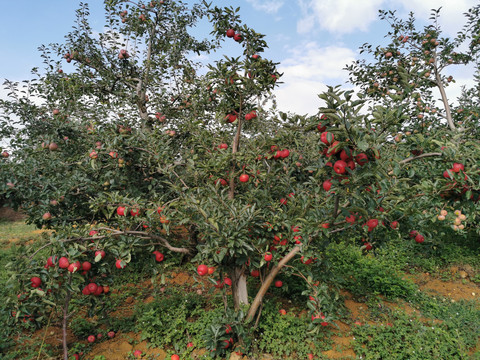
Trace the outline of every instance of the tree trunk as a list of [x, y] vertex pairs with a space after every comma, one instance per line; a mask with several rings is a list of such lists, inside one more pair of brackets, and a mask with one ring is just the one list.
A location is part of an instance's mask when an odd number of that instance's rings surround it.
[[68, 354], [67, 335], [68, 312], [69, 307], [69, 303], [71, 299], [71, 294], [69, 290], [67, 290], [67, 293], [63, 310], [62, 331], [62, 341], [64, 357], [64, 360], [68, 360]]
[[238, 311], [242, 305], [248, 305], [247, 277], [246, 276], [244, 267], [238, 267], [238, 266], [233, 269], [231, 273], [232, 281], [232, 291], [234, 306], [234, 310]]
[[247, 323], [251, 321], [254, 317], [268, 289], [276, 276], [280, 271], [300, 250], [300, 246], [296, 246], [282, 259], [281, 259], [277, 265], [273, 267], [266, 277], [255, 298], [252, 304], [249, 309], [246, 319]]

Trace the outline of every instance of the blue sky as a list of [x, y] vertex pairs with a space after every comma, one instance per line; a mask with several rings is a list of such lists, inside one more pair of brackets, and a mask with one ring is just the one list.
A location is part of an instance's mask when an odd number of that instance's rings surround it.
[[[358, 47], [366, 42], [379, 45], [388, 30], [388, 25], [378, 19], [378, 9], [396, 10], [404, 18], [412, 10], [421, 24], [428, 20], [432, 8], [442, 7], [440, 22], [445, 31], [445, 35], [454, 36], [464, 23], [463, 12], [478, 2], [472, 0], [252, 0], [212, 0], [215, 5], [240, 7], [242, 20], [257, 31], [266, 34], [266, 39], [270, 47], [264, 55], [280, 64], [280, 71], [284, 72], [283, 83], [276, 92], [280, 110], [314, 114], [321, 104], [316, 94], [326, 89], [326, 85], [337, 85], [347, 81], [347, 73], [341, 69], [359, 57]], [[0, 46], [2, 53], [0, 64], [0, 79], [21, 80], [29, 78], [31, 67], [41, 66], [41, 59], [37, 48], [42, 44], [61, 42], [74, 23], [78, 0], [23, 0], [19, 1], [3, 1], [0, 14]], [[86, 1], [90, 6], [92, 27], [97, 31], [102, 31], [104, 23], [103, 0]], [[472, 80], [468, 69], [458, 68], [451, 70], [459, 82], [449, 90], [452, 96], [458, 95], [461, 84], [469, 84]], [[6, 96], [2, 89], [0, 96]]]

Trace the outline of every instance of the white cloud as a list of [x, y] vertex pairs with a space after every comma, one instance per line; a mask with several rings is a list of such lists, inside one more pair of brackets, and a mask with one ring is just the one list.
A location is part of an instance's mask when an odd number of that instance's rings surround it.
[[416, 18], [425, 22], [430, 23], [429, 19], [431, 15], [431, 10], [441, 8], [439, 22], [440, 25], [445, 34], [443, 35], [455, 36], [458, 31], [460, 31], [466, 20], [464, 14], [468, 9], [478, 4], [477, 0], [403, 0], [391, 0], [383, 4], [391, 9], [399, 8], [399, 15], [405, 17], [409, 12], [413, 12]]
[[341, 35], [361, 31], [367, 31], [370, 24], [378, 19], [378, 10], [382, 9], [389, 10], [397, 10], [400, 17], [405, 18], [409, 12], [414, 12], [417, 19], [428, 23], [431, 15], [431, 9], [441, 8], [439, 23], [448, 36], [454, 36], [461, 28], [465, 21], [464, 13], [479, 2], [475, 0], [367, 0], [363, 1], [353, 0], [297, 0], [303, 16], [297, 23], [297, 31], [303, 34], [317, 28]]
[[350, 0], [311, 0], [307, 2], [301, 0], [299, 3], [303, 16], [297, 23], [297, 31], [301, 33], [305, 33], [312, 30], [316, 27], [334, 33], [340, 34], [351, 33], [358, 30], [363, 31], [367, 31], [369, 24], [377, 19], [377, 12], [384, 0], [370, 0], [366, 1]]
[[351, 63], [355, 58], [355, 52], [349, 48], [335, 46], [321, 47], [316, 43], [311, 42], [300, 46], [292, 50], [290, 56], [282, 62], [278, 69], [283, 75], [281, 79], [283, 83], [275, 92], [278, 102], [280, 110], [295, 112], [302, 114], [316, 114], [318, 107], [322, 105], [320, 100], [317, 95], [326, 90], [326, 85], [335, 85], [344, 83], [347, 79], [348, 73], [342, 70], [346, 64]]
[[276, 14], [284, 4], [284, 2], [283, 1], [271, 0], [247, 0], [248, 4], [249, 3], [257, 10], [266, 12], [270, 14]]

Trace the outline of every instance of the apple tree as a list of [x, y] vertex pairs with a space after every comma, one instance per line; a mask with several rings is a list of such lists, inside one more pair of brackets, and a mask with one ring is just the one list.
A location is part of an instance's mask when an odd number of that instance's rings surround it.
[[[8, 153], [0, 162], [0, 191], [12, 205], [23, 210], [32, 224], [52, 230], [47, 242], [19, 261], [18, 268], [28, 269], [18, 276], [23, 288], [17, 300], [17, 317], [28, 315], [42, 321], [61, 308], [65, 336], [71, 297], [88, 297], [93, 309], [110, 288], [115, 273], [151, 252], [158, 263], [174, 252], [182, 255], [188, 268], [201, 276], [210, 274], [215, 287], [232, 287], [234, 336], [218, 331], [207, 345], [216, 355], [225, 352], [224, 341], [231, 337], [247, 348], [249, 339], [242, 336], [246, 324], [260, 316], [262, 300], [270, 287], [283, 288], [283, 278], [295, 276], [305, 280], [313, 327], [327, 326], [335, 315], [316, 267], [322, 263], [324, 251], [330, 242], [345, 238], [354, 240], [367, 252], [393, 236], [408, 236], [409, 229], [418, 243], [435, 241], [422, 227], [432, 221], [431, 207], [445, 210], [445, 201], [459, 200], [475, 208], [478, 195], [475, 125], [478, 121], [478, 103], [474, 90], [466, 90], [460, 101], [463, 111], [454, 110], [444, 93], [450, 78], [440, 73], [448, 63], [473, 61], [477, 47], [472, 37], [476, 32], [476, 9], [471, 10], [465, 30], [456, 40], [441, 39], [438, 25], [416, 32], [412, 18], [405, 23], [389, 12], [382, 15], [392, 21], [392, 41], [387, 50], [365, 46], [378, 61], [372, 64], [360, 61], [348, 68], [352, 81], [363, 89], [359, 94], [333, 87], [319, 97], [325, 102], [316, 116], [287, 115], [268, 108], [267, 100], [281, 78], [275, 63], [262, 56], [267, 45], [263, 36], [242, 23], [236, 9], [212, 7], [205, 3], [189, 6], [175, 0], [136, 2], [116, 0], [105, 4], [108, 31], [95, 35], [88, 22], [88, 6], [78, 9], [76, 25], [64, 43], [41, 47], [44, 70], [34, 69], [35, 78], [24, 84], [6, 83], [12, 98], [2, 101], [2, 135], [11, 139]], [[195, 61], [197, 55], [218, 55], [225, 40], [236, 44], [235, 52], [205, 66]], [[189, 33], [196, 23], [207, 19], [213, 28], [209, 38], [199, 40]], [[472, 39], [468, 53], [454, 53], [455, 48]], [[433, 88], [440, 90], [443, 110], [433, 100]], [[249, 294], [248, 282], [257, 282], [257, 290]], [[69, 355], [64, 335], [64, 359]], [[460, 222], [458, 231], [466, 230]]]

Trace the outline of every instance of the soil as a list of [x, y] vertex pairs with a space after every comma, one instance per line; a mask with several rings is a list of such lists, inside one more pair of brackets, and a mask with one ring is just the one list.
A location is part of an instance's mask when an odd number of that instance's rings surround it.
[[25, 218], [25, 215], [19, 212], [17, 212], [12, 209], [8, 207], [1, 207], [0, 205], [0, 220], [9, 221], [16, 221], [21, 220]]
[[[367, 320], [370, 316], [370, 310], [366, 303], [358, 302], [347, 292], [341, 292], [345, 299], [344, 303], [350, 314], [349, 319], [344, 321], [336, 321], [336, 327], [332, 326], [333, 332], [332, 340], [333, 344], [331, 349], [322, 353], [327, 359], [355, 359], [356, 356], [351, 346], [353, 338], [351, 330], [353, 326], [365, 323], [375, 324], [372, 320]], [[150, 349], [145, 341], [140, 341], [140, 335], [133, 333], [117, 334], [115, 339], [107, 341], [94, 345], [93, 349], [86, 358], [91, 359], [97, 355], [104, 355], [110, 360], [125, 359], [128, 353], [138, 349], [146, 354], [156, 355], [159, 360], [166, 359], [166, 353], [162, 349], [154, 348]], [[453, 281], [443, 281], [428, 274], [419, 274], [412, 278], [420, 286], [421, 290], [444, 297], [453, 301], [464, 299], [470, 300], [480, 292], [479, 285], [463, 280]], [[196, 282], [190, 274], [182, 272], [173, 272], [166, 285], [173, 284], [183, 286], [191, 286]], [[385, 301], [381, 304], [392, 309], [399, 309], [408, 313], [414, 313], [418, 311], [405, 303], [396, 303]], [[125, 316], [126, 313], [131, 314], [128, 309], [132, 310], [135, 303], [134, 298], [126, 300], [129, 304], [111, 315]], [[247, 358], [233, 354], [227, 359], [232, 360], [248, 360]], [[141, 301], [148, 302], [153, 301], [153, 297], [149, 296]], [[261, 360], [266, 360], [272, 358], [265, 354]], [[144, 288], [151, 285], [145, 283], [138, 285]]]

